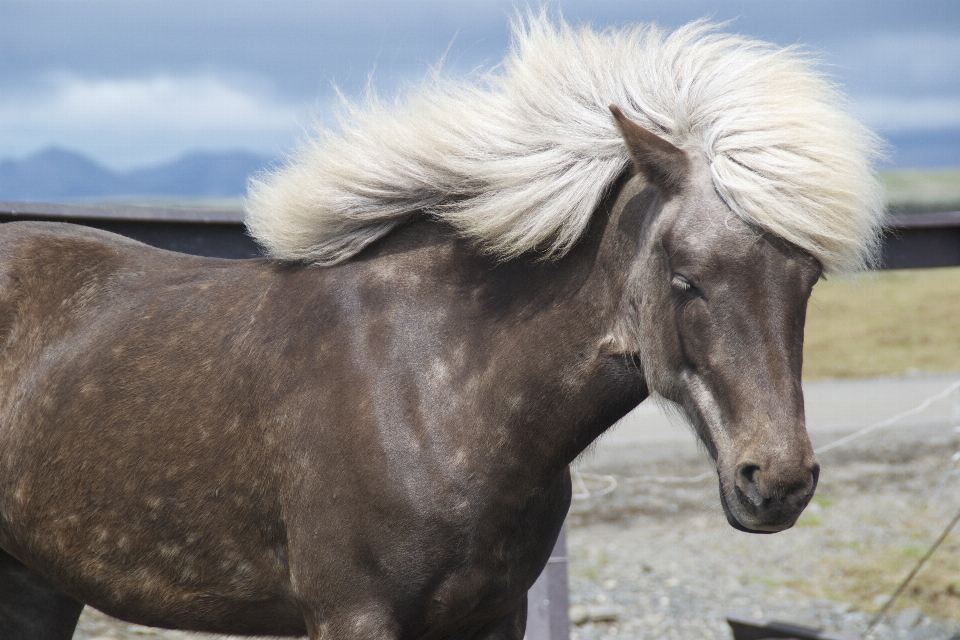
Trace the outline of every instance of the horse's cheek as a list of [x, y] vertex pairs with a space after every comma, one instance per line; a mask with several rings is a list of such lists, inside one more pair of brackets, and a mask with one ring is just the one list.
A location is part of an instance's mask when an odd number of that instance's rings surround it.
[[684, 369], [690, 369], [702, 373], [710, 368], [710, 363], [714, 358], [717, 347], [710, 315], [703, 301], [695, 300], [685, 304], [676, 310], [675, 317], [680, 355]]

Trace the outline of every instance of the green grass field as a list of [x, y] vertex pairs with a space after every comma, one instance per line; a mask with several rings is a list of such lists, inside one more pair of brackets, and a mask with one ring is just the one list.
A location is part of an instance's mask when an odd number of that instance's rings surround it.
[[[960, 371], [960, 267], [877, 272], [822, 281], [815, 287], [808, 311], [804, 357], [804, 378], [809, 379], [900, 375], [916, 371]], [[883, 172], [881, 177], [890, 213], [917, 213], [939, 211], [960, 211], [960, 168], [930, 170], [900, 170]]]
[[821, 281], [815, 287], [808, 309], [804, 355], [804, 375], [806, 379], [864, 377], [905, 374], [915, 371], [960, 371], [960, 268], [942, 268], [875, 272]]
[[939, 211], [960, 211], [960, 168], [930, 170], [900, 170], [883, 172], [880, 177], [885, 190], [888, 208], [891, 213], [917, 213]]

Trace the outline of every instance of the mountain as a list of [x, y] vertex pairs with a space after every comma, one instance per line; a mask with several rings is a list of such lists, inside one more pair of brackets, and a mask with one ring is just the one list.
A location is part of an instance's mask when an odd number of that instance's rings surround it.
[[252, 174], [269, 165], [270, 159], [241, 151], [216, 153], [208, 152], [191, 153], [171, 162], [127, 172], [114, 172], [78, 153], [58, 148], [48, 148], [21, 160], [0, 160], [0, 200], [58, 200], [107, 196], [127, 196], [234, 197], [244, 195], [246, 188], [246, 180]]
[[152, 168], [138, 170], [127, 173], [125, 177], [134, 193], [149, 195], [168, 195], [206, 197], [226, 197], [243, 195], [246, 191], [247, 177], [268, 165], [268, 159], [244, 152], [231, 153], [194, 153], [186, 155], [172, 162]]
[[0, 160], [0, 200], [34, 200], [114, 194], [123, 191], [123, 178], [83, 156], [63, 149], [50, 147], [20, 161]]

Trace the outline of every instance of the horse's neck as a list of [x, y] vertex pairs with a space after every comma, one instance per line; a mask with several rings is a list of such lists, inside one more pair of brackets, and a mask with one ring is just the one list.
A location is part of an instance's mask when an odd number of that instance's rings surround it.
[[[435, 355], [415, 354], [423, 368], [439, 362], [452, 384], [435, 392], [441, 404], [452, 403], [462, 414], [449, 429], [457, 431], [452, 437], [479, 455], [490, 455], [499, 470], [540, 467], [546, 475], [560, 471], [607, 428], [646, 397], [646, 388], [635, 362], [610, 348], [610, 333], [616, 322], [628, 268], [639, 243], [634, 230], [617, 218], [616, 193], [599, 209], [582, 241], [562, 260], [546, 263], [524, 258], [500, 264], [484, 257], [434, 223], [422, 222], [403, 230], [371, 255], [370, 268], [384, 273], [416, 268], [420, 282], [418, 293], [423, 310], [423, 327], [429, 326], [435, 313], [446, 318], [425, 333], [442, 334]], [[419, 260], [407, 260], [405, 268], [389, 264], [411, 253], [420, 255]]]
[[[517, 331], [522, 331], [535, 346], [517, 350], [509, 342], [502, 349], [509, 366], [521, 369], [524, 382], [516, 381], [528, 399], [514, 427], [515, 447], [533, 453], [527, 460], [542, 460], [545, 467], [565, 467], [594, 440], [646, 397], [648, 393], [638, 362], [611, 339], [616, 332], [630, 269], [640, 244], [639, 220], [624, 220], [624, 203], [636, 194], [621, 181], [595, 213], [587, 233], [569, 255], [555, 264], [529, 265], [519, 277], [527, 281], [513, 290], [531, 305], [518, 314]], [[517, 390], [505, 385], [502, 392], [508, 397], [517, 395]]]

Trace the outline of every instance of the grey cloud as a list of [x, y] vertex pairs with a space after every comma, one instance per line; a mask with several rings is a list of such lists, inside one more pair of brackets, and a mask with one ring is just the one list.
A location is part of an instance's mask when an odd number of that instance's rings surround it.
[[[310, 111], [328, 116], [333, 82], [354, 98], [360, 95], [369, 81], [388, 97], [405, 84], [417, 81], [445, 55], [444, 71], [453, 75], [494, 66], [508, 49], [508, 21], [523, 0], [364, 0], [351, 1], [285, 0], [0, 0], [0, 155], [19, 155], [47, 144], [66, 144], [103, 153], [99, 158], [117, 166], [171, 151], [172, 146], [249, 146], [268, 153], [289, 145], [310, 126]], [[730, 20], [726, 29], [785, 45], [800, 44], [820, 53], [826, 67], [851, 92], [856, 109], [873, 125], [891, 129], [908, 129], [933, 122], [954, 122], [949, 111], [960, 95], [960, 3], [955, 0], [877, 0], [870, 2], [826, 0], [651, 0], [643, 2], [616, 0], [562, 0], [549, 4], [572, 22], [589, 21], [598, 26], [652, 20], [670, 28], [704, 16], [717, 21]], [[143, 95], [133, 89], [156, 78], [171, 78], [176, 86], [186, 87], [190, 78], [209, 78], [211, 83], [239, 92], [235, 105], [250, 103], [248, 125], [214, 131], [208, 127], [169, 129], [152, 109], [143, 109], [143, 131], [135, 132], [137, 113], [132, 102], [122, 118], [125, 130], [113, 132], [103, 126], [64, 125], [71, 118], [53, 116], [46, 126], [24, 110], [34, 104], [38, 113], [56, 114], [56, 105], [71, 105], [62, 93], [69, 82], [87, 88], [111, 84], [133, 87], [127, 95]], [[294, 113], [286, 133], [279, 130], [275, 118]], [[209, 119], [209, 103], [198, 111]], [[169, 97], [173, 104], [182, 104], [184, 98]], [[90, 122], [104, 121], [93, 113]]]

